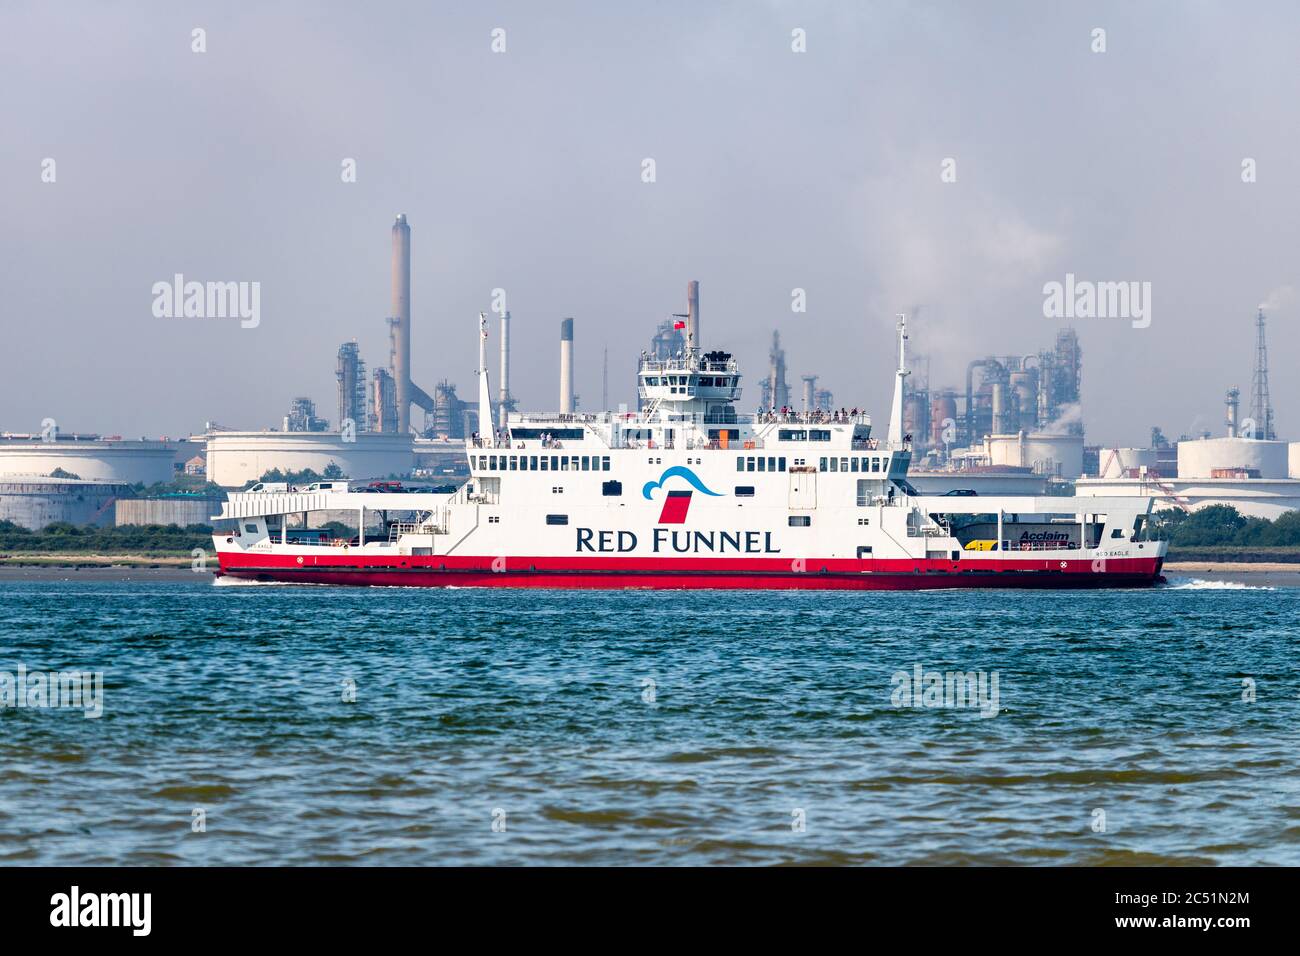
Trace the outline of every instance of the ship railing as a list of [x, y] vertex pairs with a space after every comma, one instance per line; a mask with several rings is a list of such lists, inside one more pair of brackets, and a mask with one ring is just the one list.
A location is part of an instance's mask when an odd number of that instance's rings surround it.
[[789, 424], [812, 425], [839, 424], [871, 424], [871, 417], [867, 413], [854, 411], [840, 412], [809, 412], [769, 410], [756, 413], [752, 418], [755, 423], [766, 424]]
[[395, 543], [399, 537], [403, 535], [426, 534], [446, 534], [447, 530], [445, 525], [438, 523], [415, 524], [411, 523], [393, 523], [389, 528], [388, 543]]
[[716, 373], [735, 373], [738, 369], [738, 363], [733, 359], [722, 361], [711, 360], [703, 358], [697, 359], [682, 356], [665, 359], [642, 358], [638, 367], [640, 372], [666, 372], [689, 373], [693, 372]]
[[510, 423], [534, 423], [543, 424], [566, 423], [595, 423], [609, 420], [609, 413], [597, 414], [578, 414], [557, 413], [553, 414], [511, 414]]
[[951, 537], [949, 529], [936, 524], [926, 524], [918, 526], [909, 524], [907, 537], [923, 537], [927, 538], [942, 537]]
[[389, 533], [388, 540], [390, 544], [395, 543], [401, 535], [445, 534], [449, 532], [445, 516], [436, 516], [420, 522], [394, 522], [389, 525]]
[[1001, 550], [1007, 552], [1025, 552], [1059, 550], [1077, 550], [1081, 547], [1078, 542], [1046, 541], [1025, 541], [1003, 540]]
[[[857, 507], [880, 506], [888, 507], [903, 506], [908, 502], [905, 496], [897, 494], [893, 497], [886, 495], [869, 495], [858, 495], [856, 499]], [[815, 467], [809, 466], [807, 471], [817, 471]], [[794, 471], [793, 467], [788, 470]]]
[[696, 439], [687, 443], [686, 447], [691, 450], [723, 450], [730, 451], [759, 450], [765, 448], [766, 444], [760, 440], [750, 439], [730, 441], [725, 445], [719, 440]]
[[[673, 450], [677, 445], [676, 440], [666, 442], [649, 440], [625, 440], [621, 443], [613, 446], [617, 449], [648, 450], [654, 451], [663, 450]], [[681, 447], [693, 447], [688, 442], [684, 442]]]

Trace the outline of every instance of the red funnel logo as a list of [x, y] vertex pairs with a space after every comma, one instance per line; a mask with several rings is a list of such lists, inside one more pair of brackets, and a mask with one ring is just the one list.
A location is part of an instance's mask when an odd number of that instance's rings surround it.
[[[653, 501], [653, 492], [663, 487], [666, 480], [671, 477], [679, 477], [689, 484], [696, 490], [707, 496], [722, 497], [719, 493], [710, 490], [691, 469], [683, 466], [673, 466], [666, 469], [657, 481], [646, 482], [642, 489], [643, 498]], [[675, 490], [666, 493], [659, 520], [659, 524], [681, 524], [685, 522], [693, 492], [689, 490]]]
[[692, 492], [688, 490], [676, 490], [667, 492], [659, 519], [659, 524], [681, 524], [685, 522], [692, 496]]

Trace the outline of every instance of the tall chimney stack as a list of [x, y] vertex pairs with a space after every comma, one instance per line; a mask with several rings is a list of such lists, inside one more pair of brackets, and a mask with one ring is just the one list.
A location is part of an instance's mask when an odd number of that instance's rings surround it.
[[575, 412], [574, 399], [573, 354], [573, 318], [566, 318], [560, 323], [560, 413], [571, 415]]
[[397, 432], [402, 435], [408, 434], [410, 429], [411, 384], [410, 363], [410, 231], [405, 214], [399, 214], [392, 228], [392, 297], [390, 322], [392, 326], [392, 374], [395, 389]]
[[812, 412], [816, 409], [815, 394], [816, 375], [802, 375], [803, 389], [803, 410], [805, 414]]
[[509, 310], [501, 314], [500, 333], [501, 342], [500, 347], [499, 427], [504, 431], [507, 427], [508, 409], [510, 393], [509, 388], [509, 339], [510, 317]]
[[699, 348], [701, 344], [699, 336], [699, 282], [695, 280], [690, 280], [687, 287], [688, 313], [687, 323], [688, 343], [689, 347]]

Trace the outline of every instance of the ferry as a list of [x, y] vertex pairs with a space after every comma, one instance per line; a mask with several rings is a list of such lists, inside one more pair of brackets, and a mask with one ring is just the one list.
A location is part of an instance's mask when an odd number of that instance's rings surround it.
[[[638, 368], [639, 411], [595, 414], [509, 415], [502, 429], [494, 429], [488, 386], [486, 316], [479, 315], [478, 432], [465, 441], [470, 477], [460, 488], [426, 492], [334, 480], [303, 487], [266, 485], [228, 495], [213, 540], [222, 575], [251, 580], [346, 585], [556, 588], [888, 590], [959, 588], [1081, 588], [1149, 586], [1159, 581], [1168, 543], [1148, 538], [1153, 499], [1125, 497], [922, 495], [908, 482], [912, 438], [901, 427], [907, 332], [901, 316], [892, 410], [886, 438], [876, 438], [867, 414], [761, 409], [753, 415], [739, 413], [740, 375], [733, 355], [686, 346], [668, 359], [644, 354]], [[315, 511], [352, 529], [343, 535], [309, 530]]]

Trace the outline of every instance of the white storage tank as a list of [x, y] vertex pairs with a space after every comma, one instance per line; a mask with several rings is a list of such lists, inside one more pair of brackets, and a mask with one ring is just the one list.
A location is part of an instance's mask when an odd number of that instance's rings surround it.
[[238, 432], [213, 431], [207, 437], [207, 480], [223, 487], [238, 488], [258, 479], [267, 471], [298, 472], [309, 469], [320, 475], [332, 464], [338, 467], [343, 475], [352, 479], [384, 478], [392, 474], [407, 475], [414, 465], [412, 436], [393, 433], [357, 433], [353, 440], [345, 440], [339, 432]]
[[1231, 437], [1222, 437], [1182, 441], [1177, 444], [1178, 474], [1179, 479], [1230, 478], [1244, 474], [1249, 477], [1268, 478], [1285, 478], [1289, 476], [1289, 448], [1287, 442]]
[[1293, 442], [1289, 444], [1288, 465], [1288, 476], [1291, 478], [1300, 478], [1300, 442]]
[[1148, 448], [1103, 448], [1099, 455], [1099, 478], [1117, 478], [1135, 475], [1144, 467], [1150, 470], [1156, 469], [1158, 458], [1156, 450]]
[[58, 473], [90, 481], [150, 484], [171, 481], [176, 475], [173, 463], [179, 445], [175, 442], [164, 441], [61, 437], [13, 436], [0, 438], [0, 477], [42, 477]]
[[1029, 434], [1021, 432], [1014, 435], [993, 435], [985, 437], [985, 456], [991, 466], [1029, 467], [1037, 474], [1073, 479], [1082, 475], [1083, 447], [1083, 435], [1037, 433]]
[[115, 502], [133, 493], [131, 485], [118, 482], [46, 478], [0, 478], [0, 520], [11, 521], [35, 532], [54, 522], [66, 522], [76, 525], [108, 526], [113, 523]]
[[176, 495], [162, 498], [118, 499], [115, 508], [115, 522], [117, 526], [138, 525], [174, 525], [183, 528], [193, 524], [213, 526], [212, 516], [221, 513], [224, 498], [194, 495]]

